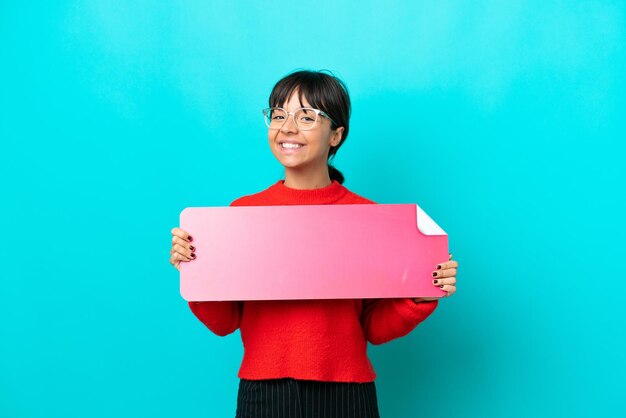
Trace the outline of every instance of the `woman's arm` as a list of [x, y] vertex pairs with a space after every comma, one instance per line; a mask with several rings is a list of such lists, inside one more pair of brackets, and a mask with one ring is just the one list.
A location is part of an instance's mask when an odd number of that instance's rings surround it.
[[243, 306], [243, 302], [235, 301], [218, 301], [196, 302], [190, 301], [188, 303], [191, 310], [198, 319], [208, 328], [214, 333], [219, 336], [224, 336], [230, 334], [239, 328]]
[[426, 319], [437, 307], [438, 301], [432, 301], [416, 303], [413, 299], [407, 298], [401, 298], [397, 299], [367, 299], [363, 300], [363, 308], [361, 318], [362, 325], [366, 339], [371, 343], [375, 345], [382, 344], [403, 336], [411, 332], [420, 323]]
[[[423, 321], [435, 310], [438, 305], [439, 298], [422, 297], [420, 298], [373, 299], [363, 300], [363, 307], [361, 317], [361, 321], [365, 336], [368, 341], [375, 345], [384, 343], [405, 335], [412, 331], [417, 325]], [[433, 285], [438, 287], [447, 292], [446, 298], [456, 291], [456, 273], [459, 263], [451, 259], [453, 254], [449, 254], [449, 261], [437, 265], [433, 275]]]

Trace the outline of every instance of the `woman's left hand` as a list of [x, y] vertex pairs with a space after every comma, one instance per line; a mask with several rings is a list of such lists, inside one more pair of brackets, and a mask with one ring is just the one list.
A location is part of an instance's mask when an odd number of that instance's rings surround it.
[[[436, 269], [433, 273], [433, 279], [432, 284], [439, 287], [448, 293], [444, 297], [448, 297], [456, 292], [456, 274], [458, 266], [458, 262], [452, 260], [452, 254], [449, 254], [449, 261], [437, 265]], [[413, 300], [417, 303], [428, 301], [437, 300], [441, 298], [424, 297], [426, 298], [414, 298]]]

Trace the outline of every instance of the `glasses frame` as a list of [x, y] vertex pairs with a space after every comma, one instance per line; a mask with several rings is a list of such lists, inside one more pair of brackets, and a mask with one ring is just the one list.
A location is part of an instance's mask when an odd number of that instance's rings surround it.
[[[337, 126], [336, 122], [322, 110], [310, 107], [301, 107], [296, 109], [292, 112], [289, 112], [285, 109], [281, 107], [269, 107], [261, 110], [264, 116], [265, 123], [269, 129], [276, 130], [281, 129], [289, 119], [289, 116], [291, 116], [295, 126], [300, 130], [304, 131], [313, 129], [316, 125], [318, 120], [318, 116], [321, 115], [331, 121], [333, 125]], [[295, 118], [295, 113], [301, 110], [309, 110], [313, 111], [316, 115], [315, 122], [308, 128], [304, 129], [299, 126]], [[273, 110], [280, 110], [284, 111], [287, 115], [286, 119], [283, 122], [278, 128], [271, 128], [269, 124], [267, 114]]]

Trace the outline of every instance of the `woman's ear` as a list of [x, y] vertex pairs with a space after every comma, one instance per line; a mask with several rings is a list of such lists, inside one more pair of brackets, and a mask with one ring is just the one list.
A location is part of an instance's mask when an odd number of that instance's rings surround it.
[[340, 127], [339, 127], [333, 132], [332, 137], [330, 143], [330, 145], [334, 147], [338, 145], [341, 141], [344, 129], [346, 129], [342, 126]]

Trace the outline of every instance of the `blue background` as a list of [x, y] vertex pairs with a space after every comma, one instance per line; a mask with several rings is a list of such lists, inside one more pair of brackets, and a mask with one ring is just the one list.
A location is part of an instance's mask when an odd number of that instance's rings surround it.
[[623, 301], [624, 225], [624, 154], [626, 95], [626, 8], [623, 1], [404, 1], [394, 2], [192, 2], [108, 1], [2, 2], [0, 8], [0, 178], [1, 184], [0, 417], [234, 416], [238, 369], [242, 354], [239, 331], [220, 339], [198, 322], [180, 296], [177, 271], [169, 264], [170, 234], [183, 207], [228, 205], [234, 198], [262, 190], [282, 177], [282, 169], [270, 153], [261, 113], [274, 82], [295, 68], [330, 69], [347, 83], [354, 104], [350, 135], [335, 160], [348, 188], [380, 203], [419, 203], [450, 235], [451, 251], [460, 264], [458, 291], [409, 336], [369, 349], [376, 370], [381, 414], [385, 417], [434, 417], [623, 416], [625, 310]]

